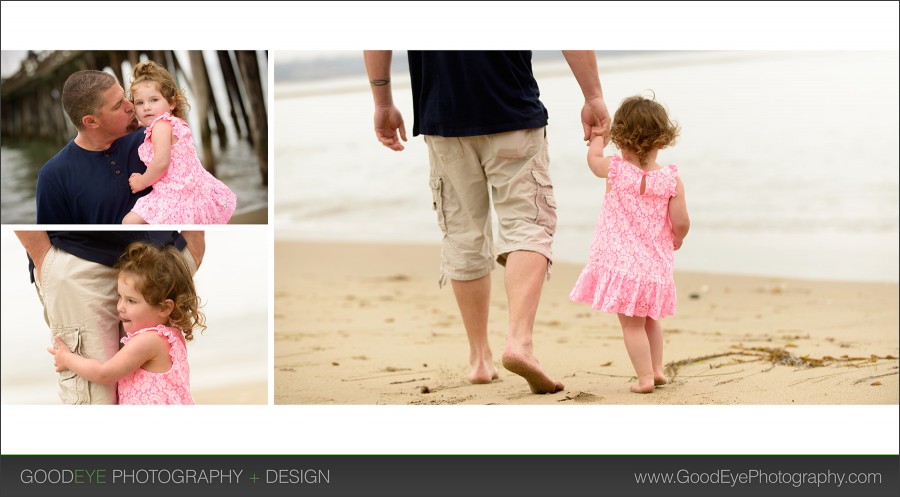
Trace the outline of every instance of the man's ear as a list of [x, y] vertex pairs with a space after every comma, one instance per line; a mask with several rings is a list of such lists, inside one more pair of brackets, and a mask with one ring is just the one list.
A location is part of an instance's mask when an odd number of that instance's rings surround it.
[[95, 115], [89, 115], [85, 115], [82, 119], [82, 123], [85, 128], [95, 128], [99, 127], [99, 121]]

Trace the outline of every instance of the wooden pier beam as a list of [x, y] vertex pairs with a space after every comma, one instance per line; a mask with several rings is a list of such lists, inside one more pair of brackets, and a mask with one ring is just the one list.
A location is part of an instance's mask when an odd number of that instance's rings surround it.
[[[219, 62], [226, 88], [231, 104], [231, 117], [239, 138], [245, 135], [244, 130], [246, 130], [246, 134], [252, 146], [253, 143], [250, 127], [249, 115], [245, 108], [238, 83], [229, 53], [226, 51], [217, 51]], [[240, 109], [241, 116], [243, 117], [243, 129], [240, 123], [237, 113], [237, 109]]]
[[193, 93], [195, 97], [197, 109], [200, 121], [200, 135], [202, 144], [203, 156], [203, 165], [211, 174], [215, 175], [215, 158], [213, 152], [211, 138], [211, 130], [209, 120], [209, 110], [210, 96], [208, 92], [209, 85], [201, 51], [190, 51], [189, 54], [194, 84], [193, 85]]
[[268, 185], [268, 164], [267, 160], [268, 152], [267, 135], [268, 137], [267, 122], [266, 100], [261, 83], [261, 77], [256, 51], [236, 51], [236, 56], [242, 77], [250, 111], [251, 125], [250, 129], [254, 140], [254, 145], [260, 170], [263, 185]]

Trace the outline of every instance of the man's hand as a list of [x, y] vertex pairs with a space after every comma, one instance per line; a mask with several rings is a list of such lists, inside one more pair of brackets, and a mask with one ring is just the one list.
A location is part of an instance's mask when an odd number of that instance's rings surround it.
[[405, 126], [400, 111], [393, 105], [386, 107], [376, 107], [374, 117], [374, 126], [377, 139], [386, 147], [395, 151], [401, 151], [405, 148], [400, 140], [407, 141]]
[[52, 247], [49, 237], [46, 231], [16, 231], [15, 233], [31, 259], [35, 266], [33, 275], [36, 282], [40, 282], [41, 270], [44, 259]]
[[[590, 141], [592, 134], [604, 135], [604, 146], [609, 140], [608, 136], [609, 132], [611, 119], [605, 103], [602, 97], [593, 97], [586, 100], [581, 112], [581, 116], [584, 133], [584, 141]], [[592, 128], [599, 128], [599, 133], [595, 132]]]
[[608, 130], [604, 130], [601, 126], [592, 126], [590, 129], [590, 135], [588, 143], [588, 146], [601, 152], [599, 155], [602, 156], [602, 152], [608, 143], [609, 141], [609, 137]]
[[206, 247], [205, 246], [205, 232], [201, 231], [182, 231], [181, 234], [185, 240], [187, 245], [186, 247], [194, 259], [197, 268], [199, 269], [205, 254]]

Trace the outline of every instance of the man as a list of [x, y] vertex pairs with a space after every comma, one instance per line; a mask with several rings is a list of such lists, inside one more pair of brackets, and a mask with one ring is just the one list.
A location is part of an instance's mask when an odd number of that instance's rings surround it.
[[[495, 268], [490, 209], [491, 198], [499, 220], [496, 261], [506, 267], [505, 280], [509, 312], [509, 327], [502, 362], [505, 368], [525, 378], [533, 393], [553, 393], [563, 390], [563, 385], [546, 374], [533, 353], [532, 331], [544, 278], [548, 277], [552, 258], [551, 245], [556, 223], [556, 208], [550, 176], [546, 137], [547, 112], [540, 100], [538, 86], [533, 76], [530, 51], [410, 51], [408, 55], [415, 117], [412, 135], [425, 134], [431, 167], [430, 181], [439, 224], [443, 232], [441, 285], [450, 278], [470, 344], [471, 383], [488, 383], [497, 377], [487, 336], [487, 328], [491, 287], [490, 272]], [[365, 51], [365, 61], [375, 103], [375, 133], [381, 144], [395, 151], [403, 151], [406, 132], [401, 114], [394, 105], [390, 82], [391, 51]], [[603, 99], [594, 51], [562, 51], [586, 99], [581, 114], [585, 141], [590, 138], [591, 126], [598, 126], [608, 132], [610, 117]]]
[[[119, 350], [120, 324], [117, 308], [118, 297], [116, 273], [113, 266], [129, 244], [134, 241], [147, 241], [158, 245], [172, 244], [181, 250], [193, 274], [199, 266], [205, 253], [205, 232], [146, 231], [16, 231], [17, 235], [33, 263], [29, 269], [44, 309], [44, 316], [53, 337], [60, 336], [69, 349], [80, 355], [102, 361], [110, 359]], [[116, 384], [106, 385], [89, 382], [70, 371], [64, 371], [57, 376], [61, 402], [69, 404], [116, 404]]]
[[77, 131], [76, 137], [42, 167], [38, 176], [36, 195], [38, 224], [120, 224], [138, 198], [148, 193], [149, 189], [133, 195], [127, 180], [132, 173], [143, 173], [146, 167], [138, 156], [137, 149], [145, 137], [142, 130], [129, 133], [137, 124], [134, 115], [134, 106], [125, 96], [123, 88], [111, 74], [102, 71], [84, 70], [72, 74], [64, 84], [61, 98], [64, 109]]

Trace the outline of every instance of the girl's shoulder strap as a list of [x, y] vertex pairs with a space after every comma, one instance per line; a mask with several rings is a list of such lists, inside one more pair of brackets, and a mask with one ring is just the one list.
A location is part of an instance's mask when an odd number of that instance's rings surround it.
[[670, 164], [665, 168], [667, 173], [668, 178], [667, 185], [668, 193], [670, 197], [675, 197], [677, 190], [677, 180], [679, 173], [677, 164]]
[[123, 345], [133, 338], [137, 336], [148, 332], [152, 332], [166, 339], [170, 344], [178, 340], [180, 334], [179, 330], [163, 325], [159, 325], [155, 327], [144, 328], [128, 334], [120, 340]]
[[150, 138], [152, 134], [152, 130], [159, 121], [167, 121], [172, 127], [172, 133], [179, 139], [183, 138], [186, 136], [190, 136], [190, 130], [185, 121], [177, 117], [172, 115], [168, 112], [166, 112], [161, 115], [154, 118], [150, 125], [145, 128], [145, 139]]
[[615, 154], [610, 157], [610, 161], [608, 166], [607, 181], [611, 181], [619, 174], [623, 160], [620, 155]]
[[120, 343], [125, 344], [129, 341], [135, 337], [145, 333], [151, 331], [155, 332], [159, 327], [148, 327], [150, 328], [145, 328], [132, 332], [126, 334], [125, 336], [121, 338]]
[[168, 120], [172, 125], [173, 129], [173, 133], [179, 140], [185, 138], [191, 138], [191, 132], [189, 127], [186, 121], [180, 118], [175, 116], [169, 115]]
[[183, 341], [183, 332], [178, 328], [171, 326], [160, 325], [152, 329], [155, 329], [158, 335], [162, 337], [167, 339], [170, 344], [174, 344], [176, 342]]
[[153, 120], [145, 129], [145, 133], [150, 133], [156, 124], [161, 120], [165, 120], [171, 122], [174, 117], [168, 112], [166, 112], [153, 119]]

